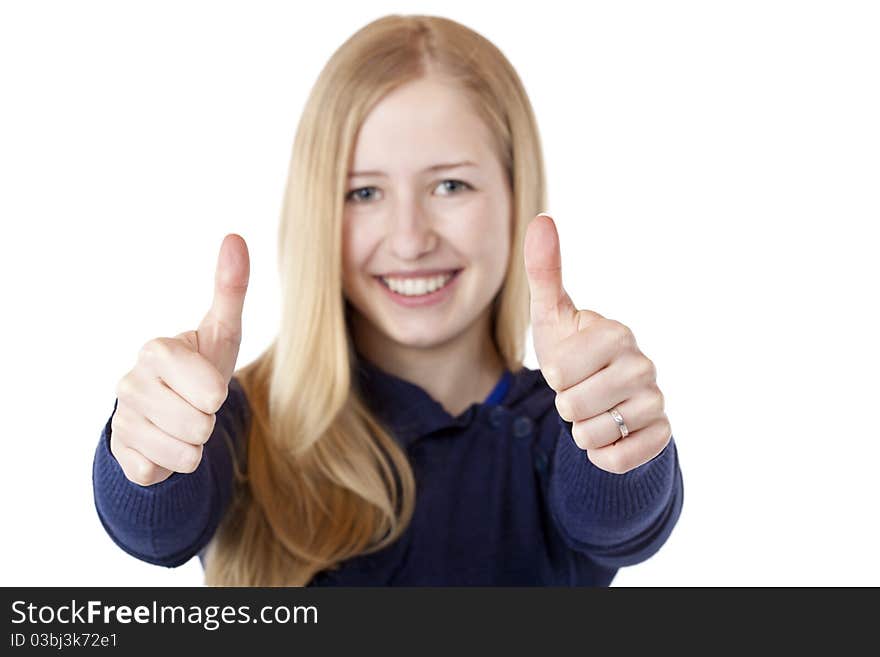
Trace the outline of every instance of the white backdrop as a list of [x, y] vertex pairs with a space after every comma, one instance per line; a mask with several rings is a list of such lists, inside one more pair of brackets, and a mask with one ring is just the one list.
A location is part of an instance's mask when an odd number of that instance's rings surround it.
[[276, 230], [292, 140], [305, 98], [329, 55], [359, 27], [386, 13], [425, 13], [453, 17], [498, 44], [520, 73], [536, 110], [545, 149], [551, 212], [562, 236], [563, 282], [576, 304], [626, 323], [655, 364], [680, 454], [685, 486], [684, 512], [668, 543], [649, 561], [620, 571], [614, 585], [880, 585], [878, 392], [877, 226], [880, 216], [880, 11], [870, 2], [553, 2], [505, 3], [450, 0], [423, 2], [155, 2], [4, 2], [0, 7], [0, 211], [2, 219], [4, 471], [0, 582], [4, 585], [199, 585], [203, 575], [197, 558], [174, 570], [141, 563], [116, 547], [102, 529], [92, 502], [91, 465], [99, 434], [112, 409], [115, 386], [147, 339], [195, 328], [210, 304], [217, 253], [226, 232], [246, 238], [252, 260], [239, 365], [256, 357], [273, 337], [277, 320]]

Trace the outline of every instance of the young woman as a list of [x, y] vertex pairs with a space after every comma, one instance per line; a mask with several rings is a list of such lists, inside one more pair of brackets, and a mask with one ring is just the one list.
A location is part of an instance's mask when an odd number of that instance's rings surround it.
[[[277, 338], [255, 361], [235, 371], [250, 261], [242, 238], [228, 234], [220, 249], [213, 306], [197, 330], [146, 342], [133, 369], [118, 382], [116, 402], [95, 454], [93, 477], [97, 513], [116, 544], [141, 560], [171, 567], [200, 555], [208, 585], [608, 585], [619, 568], [648, 559], [664, 544], [680, 516], [684, 486], [653, 363], [641, 353], [627, 326], [591, 311], [577, 309], [562, 287], [559, 240], [553, 220], [538, 211], [546, 206], [542, 151], [531, 105], [515, 70], [497, 48], [477, 33], [447, 18], [391, 15], [374, 21], [350, 37], [329, 60], [312, 90], [296, 134], [279, 234], [282, 315]], [[522, 367], [525, 339], [530, 321], [540, 370]]]

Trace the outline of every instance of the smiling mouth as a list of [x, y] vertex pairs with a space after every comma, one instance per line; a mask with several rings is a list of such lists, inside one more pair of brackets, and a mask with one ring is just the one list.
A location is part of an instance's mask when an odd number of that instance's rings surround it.
[[402, 296], [413, 297], [425, 296], [445, 287], [463, 270], [458, 268], [447, 273], [427, 277], [411, 278], [402, 278], [375, 276], [385, 287]]

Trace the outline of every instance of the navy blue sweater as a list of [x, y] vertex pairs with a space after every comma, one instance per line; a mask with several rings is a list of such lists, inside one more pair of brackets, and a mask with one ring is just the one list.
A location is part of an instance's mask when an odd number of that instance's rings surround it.
[[[407, 451], [417, 483], [415, 516], [399, 540], [376, 553], [351, 558], [336, 568], [319, 572], [308, 585], [549, 585], [562, 586], [609, 585], [619, 568], [641, 562], [656, 553], [668, 538], [682, 511], [683, 483], [674, 438], [657, 457], [622, 476], [595, 467], [571, 437], [571, 423], [563, 421], [555, 409], [555, 394], [539, 371], [526, 368], [506, 373], [486, 400], [453, 417], [421, 387], [390, 374], [361, 357], [356, 380], [374, 412]], [[250, 420], [248, 403], [237, 379], [233, 377], [199, 467], [192, 473], [174, 473], [164, 481], [145, 488], [128, 480], [109, 449], [112, 413], [101, 434], [93, 462], [93, 486], [96, 511], [108, 535], [124, 551], [145, 562], [168, 567], [180, 566], [198, 554], [203, 563], [205, 549], [228, 505], [232, 491], [232, 463], [227, 440], [242, 441]]]

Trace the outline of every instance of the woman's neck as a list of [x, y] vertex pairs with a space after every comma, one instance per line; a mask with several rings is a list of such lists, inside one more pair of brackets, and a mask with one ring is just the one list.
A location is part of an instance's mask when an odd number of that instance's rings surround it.
[[490, 332], [491, 316], [487, 311], [466, 331], [445, 343], [426, 348], [412, 347], [400, 344], [378, 334], [373, 327], [363, 327], [363, 317], [354, 321], [355, 335], [359, 351], [371, 361], [387, 372], [421, 387], [452, 416], [458, 416], [473, 403], [482, 402], [490, 393], [504, 372], [505, 365], [496, 348]]

